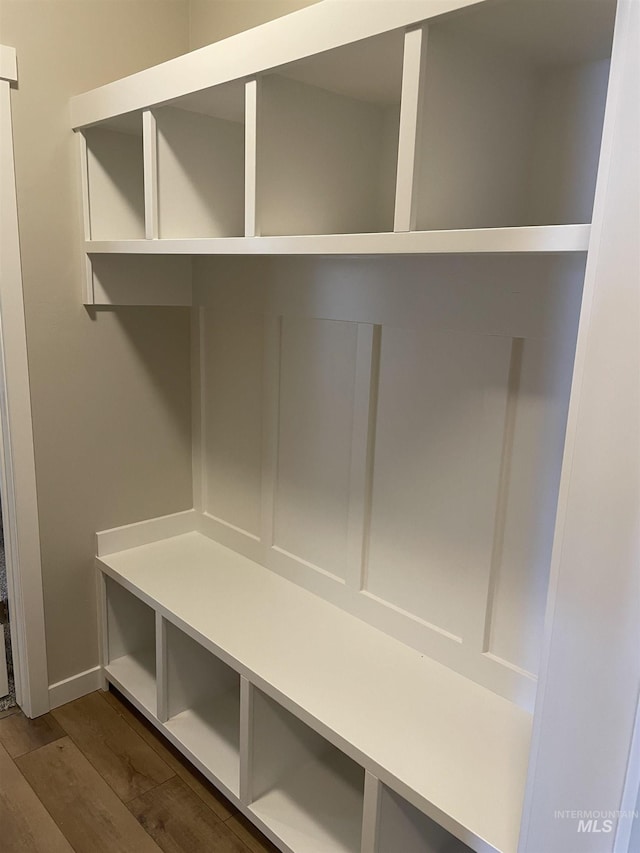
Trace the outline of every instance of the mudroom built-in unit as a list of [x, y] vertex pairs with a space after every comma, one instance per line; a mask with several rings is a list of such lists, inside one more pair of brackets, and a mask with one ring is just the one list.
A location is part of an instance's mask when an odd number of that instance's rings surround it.
[[119, 690], [283, 851], [345, 853], [541, 852], [527, 845], [523, 820], [533, 768], [531, 739], [542, 650], [554, 628], [552, 566], [559, 492], [569, 473], [565, 440], [589, 281], [595, 277], [594, 229], [606, 200], [603, 171], [623, 145], [614, 133], [615, 97], [621, 99], [638, 9], [623, 0], [553, 0], [422, 0], [375, 3], [327, 1], [72, 99], [71, 112], [78, 143], [85, 238], [86, 304], [192, 306], [193, 508], [96, 535], [104, 679]]

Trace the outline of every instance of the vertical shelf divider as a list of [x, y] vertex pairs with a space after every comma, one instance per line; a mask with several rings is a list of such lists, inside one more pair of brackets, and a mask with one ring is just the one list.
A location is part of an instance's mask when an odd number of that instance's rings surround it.
[[157, 717], [162, 722], [167, 722], [169, 717], [168, 700], [168, 680], [167, 675], [168, 671], [167, 660], [167, 640], [166, 621], [160, 613], [156, 612], [155, 616], [156, 620], [156, 678], [157, 700]]
[[240, 774], [239, 783], [240, 799], [243, 804], [247, 806], [251, 804], [253, 797], [252, 777], [253, 773], [253, 703], [254, 696], [253, 687], [246, 677], [240, 676]]
[[105, 575], [100, 571], [97, 572], [97, 580], [98, 615], [99, 631], [98, 637], [99, 643], [99, 660], [101, 669], [100, 674], [100, 688], [104, 691], [108, 690], [108, 680], [106, 679], [104, 669], [108, 662], [108, 629], [107, 606], [106, 583]]
[[150, 110], [144, 110], [143, 115], [143, 150], [144, 184], [145, 228], [145, 239], [159, 239], [158, 189], [157, 137], [157, 126], [155, 114]]
[[427, 25], [405, 32], [402, 84], [400, 123], [395, 205], [394, 232], [404, 232], [415, 230], [417, 210], [416, 181], [417, 154], [420, 143], [422, 116], [422, 106], [424, 86], [428, 29]]
[[368, 771], [365, 772], [362, 834], [361, 853], [376, 853], [377, 849], [378, 822], [379, 820], [381, 793], [381, 785], [378, 779]]
[[261, 80], [255, 77], [245, 84], [245, 237], [254, 237], [260, 234], [259, 225], [257, 218], [257, 172], [260, 96]]

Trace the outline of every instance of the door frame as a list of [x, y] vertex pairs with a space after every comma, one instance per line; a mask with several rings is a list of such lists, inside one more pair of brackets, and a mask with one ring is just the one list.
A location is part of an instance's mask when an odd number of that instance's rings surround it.
[[0, 44], [0, 493], [3, 515], [13, 664], [17, 703], [28, 717], [35, 717], [49, 711], [49, 698], [39, 528], [29, 379], [16, 194], [11, 108], [11, 88], [17, 84], [17, 65], [15, 49]]

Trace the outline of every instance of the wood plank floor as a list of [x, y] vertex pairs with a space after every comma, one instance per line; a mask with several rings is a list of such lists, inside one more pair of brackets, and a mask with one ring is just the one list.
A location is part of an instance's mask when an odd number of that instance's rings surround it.
[[32, 722], [19, 711], [0, 718], [0, 849], [6, 853], [159, 853], [276, 853], [276, 849], [148, 723], [119, 694], [96, 692], [66, 705]]

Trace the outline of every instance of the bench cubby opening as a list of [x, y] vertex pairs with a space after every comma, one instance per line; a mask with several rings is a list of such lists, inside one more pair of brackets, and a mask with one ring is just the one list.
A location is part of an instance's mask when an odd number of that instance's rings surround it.
[[364, 788], [364, 770], [305, 724], [255, 688], [253, 694], [253, 738], [251, 784], [252, 796], [251, 811], [293, 850], [333, 853], [360, 853]]
[[396, 793], [385, 786], [381, 785], [376, 832], [376, 853], [451, 853], [473, 853], [469, 847]]
[[191, 753], [232, 793], [239, 795], [240, 678], [238, 674], [205, 648], [172, 624], [166, 622], [166, 679], [168, 720], [165, 724], [167, 730]]
[[156, 646], [155, 613], [151, 607], [111, 579], [105, 577], [106, 589], [107, 632], [106, 667], [107, 678], [126, 695], [138, 700], [146, 710], [155, 715], [157, 709], [156, 686]]

